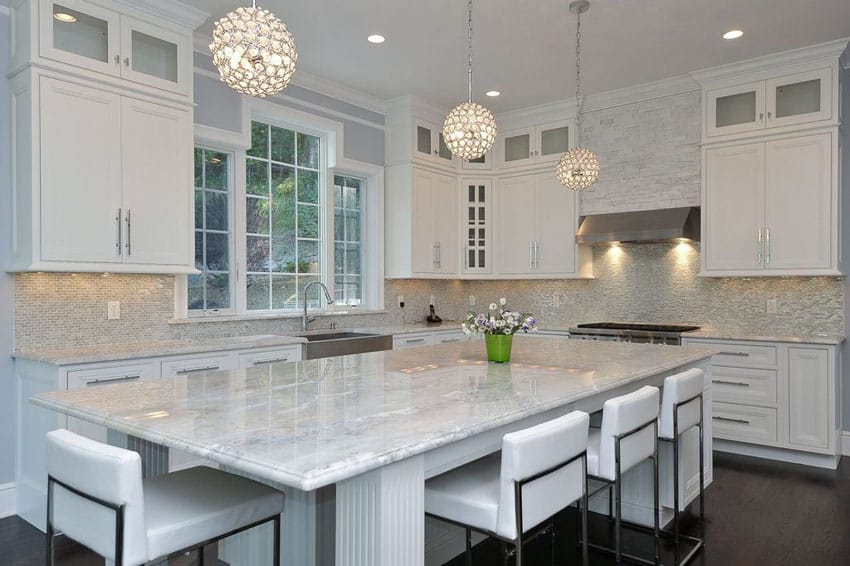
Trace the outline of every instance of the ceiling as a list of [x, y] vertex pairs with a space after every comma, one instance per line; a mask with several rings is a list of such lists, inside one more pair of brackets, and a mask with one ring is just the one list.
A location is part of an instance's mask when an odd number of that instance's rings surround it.
[[[850, 36], [850, 0], [591, 0], [591, 10], [582, 17], [582, 80], [584, 93], [594, 93], [685, 74], [689, 71]], [[401, 1], [397, 0], [266, 0], [260, 4], [282, 18], [294, 35], [299, 50], [298, 68], [386, 100], [411, 93], [448, 108], [466, 97], [466, 3], [462, 0]], [[496, 113], [572, 97], [575, 90], [575, 16], [567, 11], [568, 0], [479, 0], [474, 5], [475, 72], [474, 98], [480, 100], [487, 89], [501, 90], [502, 96], [485, 102]], [[199, 31], [211, 35], [212, 21], [240, 5], [251, 5], [249, 0], [184, 0], [214, 16]], [[723, 32], [736, 28], [744, 30], [744, 37], [731, 41], [720, 39]], [[382, 45], [369, 44], [365, 38], [372, 33], [384, 34], [388, 40]]]

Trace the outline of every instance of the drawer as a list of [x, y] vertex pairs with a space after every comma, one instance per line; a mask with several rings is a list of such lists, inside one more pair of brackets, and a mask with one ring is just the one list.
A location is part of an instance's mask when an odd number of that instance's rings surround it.
[[712, 365], [717, 366], [756, 367], [777, 367], [777, 346], [747, 344], [745, 343], [720, 341], [700, 341], [697, 345], [719, 351], [712, 359]]
[[300, 346], [291, 346], [284, 348], [254, 352], [245, 352], [239, 354], [239, 367], [244, 368], [253, 367], [257, 365], [301, 360], [302, 356], [302, 347]]
[[735, 441], [754, 442], [777, 442], [777, 410], [773, 408], [759, 407], [713, 402], [712, 407], [712, 417], [713, 437]]
[[101, 385], [112, 383], [134, 381], [159, 376], [154, 363], [131, 364], [119, 365], [94, 369], [74, 370], [67, 372], [67, 389], [73, 389]]
[[450, 343], [465, 341], [469, 338], [465, 335], [462, 330], [454, 330], [439, 332], [433, 334], [435, 344]]
[[394, 350], [433, 344], [433, 335], [430, 333], [417, 333], [415, 334], [409, 334], [395, 335], [393, 338], [393, 348]]
[[185, 357], [163, 361], [161, 365], [161, 376], [166, 377], [178, 375], [185, 375], [209, 371], [221, 370], [234, 368], [233, 362], [228, 354], [220, 354], [216, 355], [208, 355]]
[[734, 403], [777, 403], [777, 370], [772, 370], [749, 368], [717, 366], [712, 369], [712, 393], [714, 401], [724, 401]]

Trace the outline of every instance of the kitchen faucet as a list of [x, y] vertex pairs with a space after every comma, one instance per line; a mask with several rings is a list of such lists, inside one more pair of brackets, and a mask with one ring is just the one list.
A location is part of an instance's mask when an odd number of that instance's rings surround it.
[[319, 285], [322, 289], [324, 291], [325, 297], [329, 305], [334, 304], [334, 300], [331, 296], [327, 287], [319, 280], [315, 280], [310, 282], [305, 286], [304, 291], [303, 306], [302, 331], [307, 331], [309, 323], [316, 319], [314, 316], [307, 317], [307, 293], [310, 288], [315, 285]]

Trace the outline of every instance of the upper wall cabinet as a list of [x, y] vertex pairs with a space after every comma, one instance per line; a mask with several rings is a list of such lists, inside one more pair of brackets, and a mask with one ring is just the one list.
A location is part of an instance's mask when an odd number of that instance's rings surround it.
[[438, 124], [432, 122], [416, 119], [413, 131], [414, 138], [413, 143], [414, 157], [434, 164], [435, 165], [455, 169], [457, 166], [457, 159], [451, 152], [446, 144], [442, 129]]
[[784, 76], [767, 80], [706, 91], [707, 130], [706, 135], [710, 137], [775, 128], [810, 122], [824, 121], [832, 119], [832, 69], [827, 68]]
[[503, 132], [498, 137], [497, 149], [499, 157], [499, 167], [503, 169], [516, 168], [556, 162], [560, 159], [561, 155], [574, 145], [573, 138], [572, 121], [561, 121], [528, 128]]

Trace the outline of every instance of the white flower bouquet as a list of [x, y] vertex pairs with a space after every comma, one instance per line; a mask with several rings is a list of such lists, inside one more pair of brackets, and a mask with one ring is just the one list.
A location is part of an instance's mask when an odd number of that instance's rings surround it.
[[535, 332], [537, 328], [537, 321], [533, 315], [509, 309], [505, 298], [501, 298], [498, 303], [490, 303], [488, 312], [479, 314], [470, 311], [461, 326], [464, 333], [468, 335], [476, 334], [495, 335], [506, 335], [511, 336], [520, 332]]

